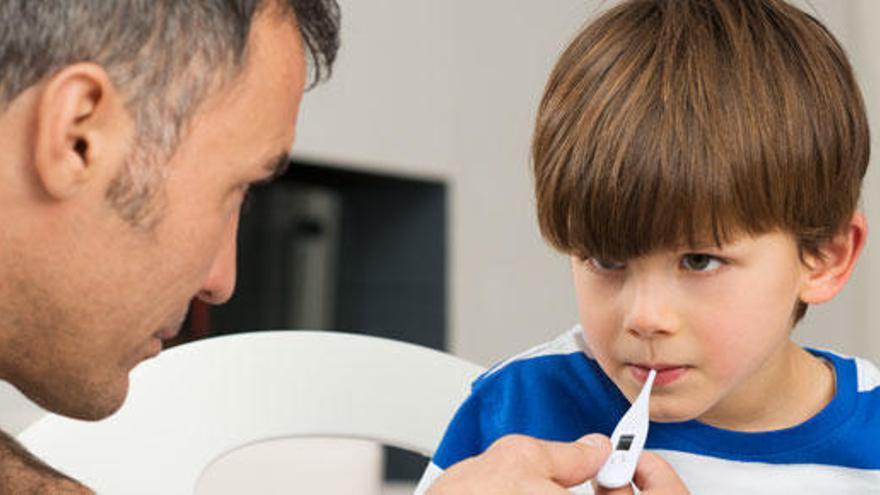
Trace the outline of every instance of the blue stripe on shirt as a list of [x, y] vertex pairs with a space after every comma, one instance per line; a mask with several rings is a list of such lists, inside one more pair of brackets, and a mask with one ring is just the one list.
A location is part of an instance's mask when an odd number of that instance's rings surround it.
[[[471, 395], [456, 414], [434, 458], [434, 463], [444, 469], [464, 459], [483, 452], [498, 438], [511, 433], [519, 433], [546, 439], [571, 441], [591, 432], [609, 434], [630, 404], [600, 369], [597, 363], [582, 352], [554, 354], [516, 360], [488, 373], [476, 381]], [[864, 469], [880, 469], [880, 388], [858, 394], [856, 361], [829, 353], [810, 350], [835, 365], [838, 389], [832, 402], [817, 415], [801, 425], [773, 432], [747, 433], [720, 429], [695, 421], [679, 423], [652, 423], [646, 448], [682, 451], [731, 460], [777, 464], [822, 464]]]

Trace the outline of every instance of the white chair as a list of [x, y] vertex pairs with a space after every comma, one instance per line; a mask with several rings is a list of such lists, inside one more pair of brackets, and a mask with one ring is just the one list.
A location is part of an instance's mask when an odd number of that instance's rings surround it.
[[18, 438], [26, 447], [52, 465], [86, 483], [100, 494], [156, 495], [192, 494], [205, 467], [234, 449], [258, 442], [294, 436], [344, 437], [372, 440], [431, 456], [455, 408], [468, 392], [469, 384], [484, 368], [447, 354], [410, 344], [385, 339], [340, 333], [305, 331], [267, 331], [224, 336], [175, 347], [132, 371], [129, 398], [117, 414], [100, 422], [82, 422], [49, 414], [23, 430]]

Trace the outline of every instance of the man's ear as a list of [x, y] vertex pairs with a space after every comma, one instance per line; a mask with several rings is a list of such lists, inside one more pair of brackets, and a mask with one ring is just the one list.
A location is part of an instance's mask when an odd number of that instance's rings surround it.
[[856, 212], [842, 230], [831, 240], [820, 246], [821, 256], [805, 253], [805, 278], [801, 287], [800, 300], [808, 304], [819, 304], [829, 301], [841, 290], [849, 278], [865, 243], [867, 232], [867, 225], [864, 217], [860, 212]]
[[35, 169], [37, 180], [48, 196], [59, 200], [71, 197], [96, 178], [112, 174], [124, 159], [129, 146], [131, 120], [122, 100], [103, 67], [90, 63], [78, 63], [66, 67], [51, 77], [41, 91], [38, 104], [34, 146]]

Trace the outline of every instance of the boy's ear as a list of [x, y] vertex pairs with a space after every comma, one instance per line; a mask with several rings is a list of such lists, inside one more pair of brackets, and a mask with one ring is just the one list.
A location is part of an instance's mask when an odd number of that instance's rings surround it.
[[48, 80], [40, 94], [37, 106], [34, 147], [34, 165], [38, 184], [49, 197], [60, 200], [71, 197], [96, 178], [112, 173], [125, 157], [128, 150], [130, 118], [120, 96], [103, 68], [93, 63], [78, 63], [66, 67], [54, 75]]
[[849, 278], [866, 240], [867, 232], [867, 225], [864, 217], [860, 212], [856, 212], [840, 233], [826, 243], [820, 246], [820, 256], [805, 253], [806, 270], [800, 293], [800, 300], [808, 304], [819, 304], [829, 301], [841, 290]]

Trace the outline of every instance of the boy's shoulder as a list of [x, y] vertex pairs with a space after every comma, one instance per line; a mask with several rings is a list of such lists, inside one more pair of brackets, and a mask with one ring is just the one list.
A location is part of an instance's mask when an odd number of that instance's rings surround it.
[[858, 391], [863, 393], [867, 392], [871, 392], [876, 394], [880, 394], [880, 369], [874, 362], [858, 357], [853, 358], [857, 372], [857, 381]]
[[508, 368], [520, 366], [524, 363], [533, 363], [542, 358], [551, 357], [569, 356], [579, 354], [587, 358], [592, 358], [585, 341], [581, 326], [576, 325], [570, 329], [552, 340], [535, 346], [508, 358], [493, 365], [476, 380], [480, 382], [494, 375], [509, 371]]
[[553, 340], [527, 350], [495, 365], [474, 381], [471, 393], [458, 410], [434, 458], [435, 464], [443, 469], [463, 459], [481, 453], [498, 438], [515, 433], [551, 440], [571, 441], [588, 432], [610, 433], [614, 426], [613, 418], [619, 417], [628, 407], [628, 402], [604, 374], [590, 355], [580, 327], [576, 326]]
[[563, 439], [579, 437], [585, 424], [597, 431], [608, 433], [614, 427], [609, 418], [619, 417], [628, 407], [627, 400], [601, 370], [598, 364], [592, 357], [580, 326], [578, 325], [553, 340], [527, 350], [495, 365], [474, 381], [469, 403], [484, 425], [490, 424], [501, 429], [496, 434], [523, 433], [544, 438]]
[[473, 382], [473, 393], [488, 393], [493, 390], [504, 389], [505, 392], [511, 392], [510, 387], [533, 385], [537, 382], [547, 386], [556, 381], [567, 382], [585, 380], [589, 382], [605, 377], [598, 369], [586, 342], [580, 325], [576, 325], [555, 339], [533, 347], [493, 365]]
[[[823, 357], [827, 360], [831, 361], [837, 374], [846, 373], [852, 373], [845, 385], [854, 388], [857, 393], [862, 394], [877, 394], [880, 398], [880, 367], [874, 362], [868, 359], [861, 357], [847, 354], [832, 350], [822, 349], [807, 349], [813, 354]], [[841, 379], [848, 377], [837, 376], [838, 386], [839, 388]]]

